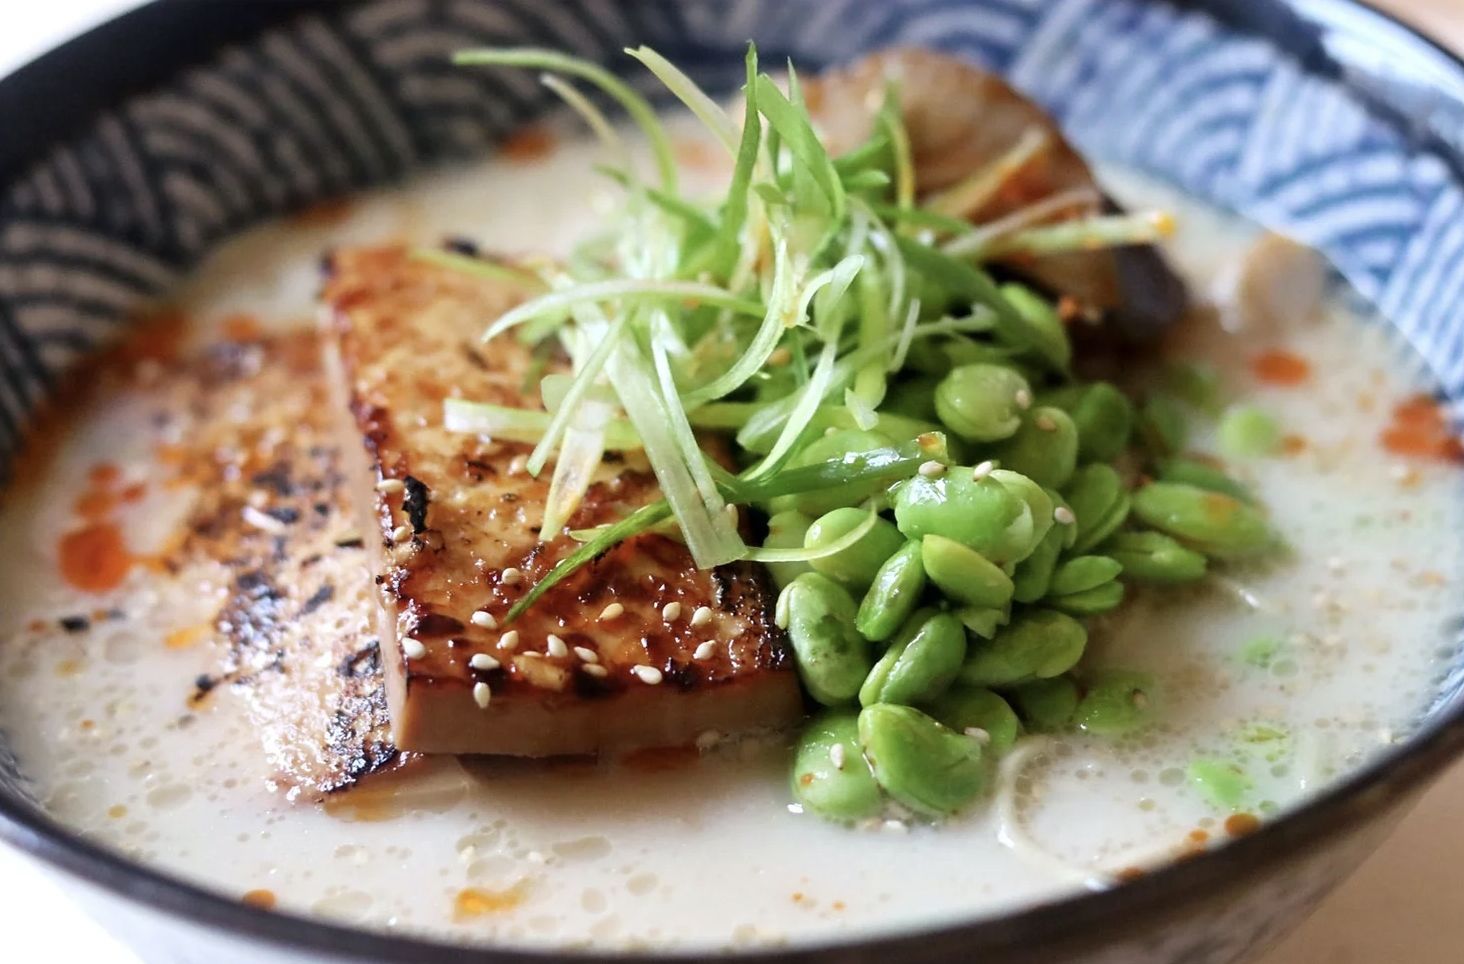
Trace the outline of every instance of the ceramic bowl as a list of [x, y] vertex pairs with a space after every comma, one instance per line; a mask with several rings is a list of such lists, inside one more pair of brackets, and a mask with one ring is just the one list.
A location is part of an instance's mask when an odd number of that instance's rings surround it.
[[[1399, 24], [1352, 0], [654, 0], [372, 0], [362, 3], [217, 0], [154, 3], [92, 31], [0, 82], [0, 463], [10, 456], [27, 418], [77, 361], [115, 332], [137, 302], [163, 292], [224, 236], [269, 216], [403, 177], [424, 166], [487, 152], [505, 135], [550, 107], [545, 90], [498, 73], [452, 71], [446, 59], [456, 48], [513, 42], [565, 48], [624, 70], [623, 46], [650, 43], [714, 90], [729, 91], [741, 78], [743, 44], [755, 38], [767, 63], [791, 56], [807, 71], [894, 44], [926, 45], [969, 57], [1003, 74], [1043, 104], [1091, 156], [1142, 170], [1310, 242], [1409, 340], [1450, 399], [1464, 397], [1464, 64]], [[1002, 917], [862, 941], [746, 955], [758, 961], [1198, 964], [1238, 962], [1278, 939], [1359, 863], [1436, 774], [1464, 748], [1464, 657], [1458, 659], [1419, 730], [1402, 745], [1252, 836], [1106, 892], [1077, 895]], [[541, 954], [453, 947], [258, 910], [127, 860], [77, 836], [39, 810], [0, 735], [0, 837], [53, 867], [111, 927], [155, 961], [546, 961]]]

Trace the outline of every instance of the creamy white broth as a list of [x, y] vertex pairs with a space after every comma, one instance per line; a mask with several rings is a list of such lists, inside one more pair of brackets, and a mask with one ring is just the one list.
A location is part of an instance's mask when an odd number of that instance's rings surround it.
[[[1323, 319], [1235, 337], [1219, 362], [1234, 384], [1306, 442], [1300, 453], [1232, 465], [1264, 501], [1292, 549], [1284, 561], [1179, 593], [1144, 593], [1096, 637], [1094, 661], [1153, 672], [1161, 684], [1159, 723], [1126, 742], [1069, 735], [1026, 741], [1004, 765], [997, 796], [938, 829], [895, 820], [856, 831], [828, 825], [789, 808], [787, 737], [773, 736], [717, 745], [691, 765], [665, 769], [439, 761], [431, 771], [345, 794], [335, 806], [288, 800], [274, 785], [240, 705], [224, 690], [195, 710], [182, 704], [192, 680], [217, 662], [209, 645], [168, 648], [169, 634], [210, 620], [224, 586], [204, 569], [175, 580], [138, 569], [118, 591], [82, 594], [57, 579], [55, 539], [93, 464], [109, 460], [139, 480], [155, 475], [144, 404], [113, 403], [78, 420], [42, 481], [5, 497], [0, 526], [0, 722], [44, 806], [72, 827], [127, 854], [235, 896], [267, 890], [281, 907], [370, 926], [465, 940], [547, 945], [731, 947], [840, 938], [982, 916], [1057, 896], [1225, 839], [1225, 814], [1187, 782], [1184, 769], [1197, 754], [1225, 756], [1244, 743], [1254, 812], [1278, 813], [1406, 735], [1428, 701], [1452, 644], [1463, 578], [1457, 535], [1464, 523], [1458, 467], [1392, 457], [1376, 444], [1395, 404], [1424, 388], [1381, 330], [1333, 304]], [[589, 171], [600, 155], [594, 144], [568, 143], [533, 162], [498, 160], [362, 199], [336, 224], [278, 223], [230, 242], [180, 292], [202, 342], [225, 317], [242, 312], [278, 328], [310, 323], [322, 251], [341, 244], [467, 236], [489, 250], [562, 252], [614, 204], [613, 190]], [[1214, 290], [1257, 232], [1134, 177], [1113, 177], [1122, 198], [1176, 208], [1182, 225], [1171, 249], [1199, 293]], [[159, 492], [122, 511], [130, 548], [163, 544], [189, 494]], [[1258, 345], [1281, 346], [1308, 360], [1316, 376], [1301, 389], [1269, 387], [1251, 380], [1243, 364]], [[58, 618], [116, 606], [129, 616], [68, 634]], [[1280, 642], [1268, 666], [1242, 656], [1259, 637]], [[716, 161], [691, 175], [711, 185], [722, 174]], [[1263, 725], [1287, 739], [1243, 743]]]

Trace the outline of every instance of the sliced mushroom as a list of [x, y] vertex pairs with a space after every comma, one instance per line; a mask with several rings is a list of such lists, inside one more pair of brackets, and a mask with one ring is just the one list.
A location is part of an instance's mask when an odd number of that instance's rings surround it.
[[[996, 191], [960, 213], [978, 223], [989, 223], [1014, 214], [1046, 199], [1060, 199], [1048, 220], [1085, 217], [1118, 209], [1102, 192], [1089, 166], [1044, 110], [997, 77], [959, 58], [916, 48], [897, 48], [876, 53], [807, 82], [804, 89], [809, 108], [829, 149], [837, 155], [854, 148], [869, 138], [888, 83], [895, 82], [910, 139], [919, 195], [937, 198], [973, 174], [1011, 157], [1014, 146], [1025, 143], [1037, 146]], [[1184, 314], [1190, 301], [1184, 284], [1154, 246], [1138, 245], [1087, 252], [1007, 259], [1002, 266], [1053, 293], [1070, 296], [1086, 307], [1101, 310], [1132, 337], [1153, 337]]]

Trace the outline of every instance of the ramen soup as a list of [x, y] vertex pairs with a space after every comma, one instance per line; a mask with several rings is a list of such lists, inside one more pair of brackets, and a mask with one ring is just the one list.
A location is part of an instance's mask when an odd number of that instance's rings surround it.
[[[1205, 308], [1195, 311], [1125, 383], [1170, 386], [1189, 403], [1190, 451], [1215, 453], [1265, 508], [1286, 548], [1259, 562], [1228, 565], [1181, 589], [1137, 587], [1118, 611], [1095, 621], [1084, 665], [1148, 673], [1149, 725], [1118, 736], [1070, 727], [1028, 730], [992, 769], [982, 798], [934, 825], [896, 804], [849, 826], [820, 820], [790, 803], [791, 733], [778, 727], [730, 738], [708, 731], [692, 747], [547, 761], [398, 754], [390, 741], [363, 531], [332, 429], [335, 406], [314, 333], [322, 253], [385, 240], [437, 246], [443, 237], [470, 238], [485, 250], [563, 254], [613, 210], [619, 188], [594, 173], [600, 146], [536, 128], [489, 162], [252, 230], [221, 248], [155, 317], [87, 374], [88, 388], [47, 416], [4, 504], [0, 536], [0, 723], [38, 802], [70, 828], [129, 857], [250, 903], [374, 928], [474, 942], [551, 946], [720, 948], [818, 941], [967, 920], [1098, 887], [1255, 829], [1406, 738], [1428, 706], [1451, 653], [1461, 596], [1459, 455], [1427, 384], [1379, 323], [1322, 294], [1322, 271], [1306, 251], [1124, 172], [1106, 172], [1105, 185], [1127, 205], [1171, 210], [1179, 225], [1166, 250]], [[686, 118], [669, 122], [684, 180], [700, 191], [725, 183], [730, 163]]]

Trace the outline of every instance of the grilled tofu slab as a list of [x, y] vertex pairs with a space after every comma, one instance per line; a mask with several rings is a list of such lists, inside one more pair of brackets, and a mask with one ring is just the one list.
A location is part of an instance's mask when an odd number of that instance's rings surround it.
[[367, 555], [343, 475], [317, 337], [307, 332], [229, 340], [163, 366], [136, 387], [160, 433], [175, 441], [158, 447], [169, 489], [189, 505], [154, 565], [164, 575], [219, 604], [212, 621], [216, 657], [210, 670], [193, 680], [185, 703], [193, 712], [242, 713], [260, 747], [262, 770], [270, 784], [292, 798], [313, 799], [350, 787], [363, 778], [413, 762], [393, 746], [368, 587]]
[[[794, 667], [769, 613], [771, 599], [760, 568], [746, 564], [699, 571], [681, 543], [650, 533], [622, 544], [553, 588], [511, 626], [505, 624], [507, 609], [576, 544], [564, 533], [538, 533], [550, 472], [534, 479], [521, 467], [530, 445], [449, 433], [443, 426], [442, 400], [453, 396], [517, 407], [539, 407], [526, 383], [534, 359], [511, 335], [480, 346], [479, 333], [519, 297], [510, 287], [416, 261], [399, 248], [342, 250], [332, 257], [324, 294], [323, 326], [349, 438], [347, 473], [358, 501], [368, 507], [382, 655], [395, 744], [403, 750], [541, 756], [689, 744], [706, 731], [728, 732], [788, 724], [803, 712]], [[653, 474], [629, 460], [593, 484], [570, 529], [608, 523], [658, 496]]]

